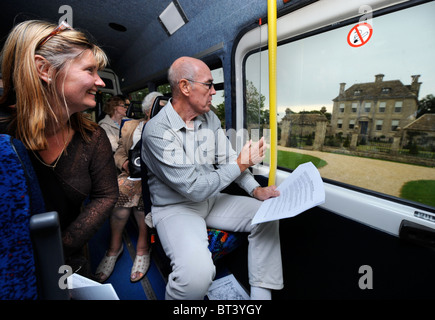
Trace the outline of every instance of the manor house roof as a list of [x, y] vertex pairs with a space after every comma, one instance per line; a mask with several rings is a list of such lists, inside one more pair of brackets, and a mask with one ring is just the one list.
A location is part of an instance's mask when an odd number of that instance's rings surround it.
[[340, 94], [332, 101], [358, 100], [367, 99], [367, 100], [377, 98], [385, 99], [392, 98], [413, 98], [417, 99], [418, 95], [419, 85], [422, 83], [418, 83], [418, 76], [413, 76], [415, 82], [410, 85], [405, 85], [399, 80], [393, 80], [383, 81], [383, 74], [378, 74], [374, 82], [353, 84], [352, 86], [345, 90], [344, 89], [345, 83], [340, 84]]

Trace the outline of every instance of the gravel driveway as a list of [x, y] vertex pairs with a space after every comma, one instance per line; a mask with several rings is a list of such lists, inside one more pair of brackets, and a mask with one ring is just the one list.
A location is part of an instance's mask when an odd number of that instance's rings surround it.
[[327, 165], [319, 169], [319, 171], [323, 177], [383, 193], [399, 197], [401, 188], [405, 182], [416, 180], [435, 180], [435, 168], [431, 168], [409, 164], [405, 164], [388, 161], [351, 156], [324, 152], [282, 147], [280, 145], [277, 150], [282, 150], [311, 155], [322, 159], [326, 161]]

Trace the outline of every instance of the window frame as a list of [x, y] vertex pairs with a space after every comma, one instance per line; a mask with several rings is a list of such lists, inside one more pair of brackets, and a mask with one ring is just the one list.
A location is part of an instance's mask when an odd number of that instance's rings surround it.
[[[360, 187], [333, 180], [322, 178], [325, 183], [325, 189], [328, 201], [321, 207], [392, 234], [398, 235], [399, 224], [404, 218], [434, 228], [423, 221], [418, 219], [414, 219], [414, 213], [417, 209], [430, 214], [435, 213], [435, 208], [429, 206]], [[373, 18], [418, 5], [425, 2], [416, 0], [405, 3], [398, 1], [389, 4], [384, 7], [386, 1], [369, 0], [348, 2], [343, 0], [338, 0], [334, 4], [328, 3], [321, 6], [316, 2], [301, 8], [296, 6], [294, 11], [289, 10], [286, 16], [278, 17], [277, 25], [279, 45], [309, 37], [339, 28], [357, 23], [360, 15], [353, 15], [354, 9], [361, 5], [370, 5], [373, 9]], [[245, 94], [243, 90], [245, 81], [245, 64], [249, 55], [260, 50], [265, 50], [267, 45], [266, 40], [259, 41], [259, 39], [267, 39], [267, 24], [263, 26], [243, 31], [243, 35], [239, 35], [234, 47], [232, 58], [233, 73], [232, 77], [234, 81], [232, 88], [235, 97], [232, 101], [233, 128], [236, 132], [244, 129], [244, 108], [243, 98]], [[278, 186], [293, 170], [277, 167], [276, 182]], [[270, 169], [265, 166], [258, 166], [253, 169], [255, 174], [268, 175]], [[380, 220], [379, 215], [387, 215], [396, 222], [392, 224]], [[290, 30], [284, 30], [284, 24], [290, 25]]]
[[[400, 120], [392, 119], [391, 122], [391, 131], [397, 131], [397, 128], [400, 127]], [[394, 124], [397, 120], [397, 125], [394, 125]]]
[[399, 101], [395, 101], [394, 107], [394, 111], [392, 112], [397, 113], [401, 113], [403, 108], [403, 100], [397, 100]]

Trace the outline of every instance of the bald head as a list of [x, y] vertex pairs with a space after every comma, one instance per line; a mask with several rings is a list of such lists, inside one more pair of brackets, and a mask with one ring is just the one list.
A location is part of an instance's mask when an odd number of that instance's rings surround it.
[[190, 57], [181, 57], [175, 60], [169, 69], [168, 74], [168, 79], [173, 95], [179, 93], [179, 89], [178, 85], [181, 79], [195, 79], [199, 73], [205, 69], [207, 70], [208, 66], [202, 61], [198, 59]]
[[216, 92], [213, 86], [213, 78], [210, 69], [205, 63], [198, 59], [189, 57], [180, 57], [172, 64], [168, 72], [168, 79], [170, 83], [172, 92], [172, 98], [171, 103], [174, 109], [186, 123], [194, 118], [198, 115], [206, 113], [210, 111], [212, 97]]

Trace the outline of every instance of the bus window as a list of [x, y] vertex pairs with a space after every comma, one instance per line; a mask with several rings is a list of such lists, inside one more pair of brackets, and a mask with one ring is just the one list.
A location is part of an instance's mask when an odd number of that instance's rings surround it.
[[143, 88], [145, 89], [142, 89], [129, 93], [129, 96], [132, 101], [140, 101], [142, 102], [145, 97], [149, 92], [149, 89], [147, 88]]
[[223, 68], [222, 67], [215, 69], [211, 70], [212, 75], [215, 89], [216, 93], [213, 97], [212, 103], [214, 107], [214, 111], [221, 121], [222, 127], [225, 128], [225, 102], [224, 85], [224, 81]]
[[[433, 107], [435, 100], [435, 64], [433, 57], [435, 50], [435, 2], [430, 2], [372, 18], [373, 34], [367, 43], [359, 47], [351, 46], [347, 40], [349, 32], [358, 22], [337, 28], [325, 30], [279, 44], [277, 51], [277, 106], [279, 126], [278, 167], [293, 169], [300, 163], [311, 161], [318, 167], [322, 177], [368, 190], [435, 206], [435, 111]], [[247, 129], [267, 126], [265, 116], [269, 107], [268, 76], [268, 55], [265, 49], [260, 52], [256, 51], [249, 55], [245, 63], [245, 118]]]
[[158, 86], [156, 91], [160, 92], [161, 93], [166, 96], [171, 96], [171, 89], [169, 84], [168, 83], [166, 84], [160, 85]]

